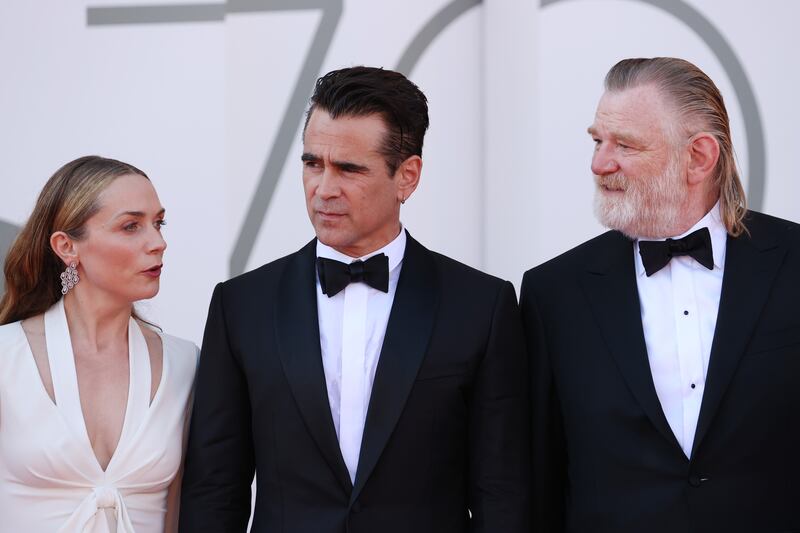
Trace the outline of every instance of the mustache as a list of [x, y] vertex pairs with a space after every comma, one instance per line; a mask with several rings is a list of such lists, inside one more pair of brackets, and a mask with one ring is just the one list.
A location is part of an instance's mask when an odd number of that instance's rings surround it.
[[593, 175], [598, 186], [614, 190], [627, 190], [629, 186], [629, 179], [621, 173], [614, 173], [616, 174], [603, 175], [605, 176]]

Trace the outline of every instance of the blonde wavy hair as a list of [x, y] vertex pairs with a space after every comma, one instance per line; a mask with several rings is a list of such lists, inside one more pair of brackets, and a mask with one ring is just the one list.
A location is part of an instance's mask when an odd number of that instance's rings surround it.
[[[148, 178], [142, 171], [127, 163], [97, 156], [85, 156], [65, 164], [46, 182], [38, 198], [32, 213], [7, 253], [4, 267], [5, 281], [5, 292], [0, 300], [0, 324], [10, 323], [43, 313], [61, 298], [60, 273], [66, 267], [50, 246], [50, 236], [57, 231], [62, 231], [75, 240], [83, 240], [86, 236], [85, 223], [100, 209], [98, 198], [103, 190], [115, 179], [124, 175], [136, 174]], [[134, 318], [143, 320], [133, 311]]]

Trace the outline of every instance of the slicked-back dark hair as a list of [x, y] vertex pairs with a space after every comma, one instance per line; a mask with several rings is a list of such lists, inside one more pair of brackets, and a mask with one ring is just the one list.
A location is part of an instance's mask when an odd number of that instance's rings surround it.
[[427, 100], [421, 90], [401, 73], [376, 67], [357, 66], [331, 71], [317, 80], [306, 117], [304, 131], [314, 110], [319, 109], [326, 111], [333, 119], [340, 117], [360, 117], [376, 114], [381, 116], [387, 128], [387, 133], [381, 144], [380, 152], [384, 157], [390, 175], [394, 175], [401, 163], [409, 157], [422, 154], [424, 136], [429, 124]]

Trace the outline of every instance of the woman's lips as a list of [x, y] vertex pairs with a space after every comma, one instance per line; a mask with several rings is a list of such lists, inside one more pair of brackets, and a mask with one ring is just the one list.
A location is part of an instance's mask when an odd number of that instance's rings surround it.
[[142, 273], [151, 277], [158, 277], [160, 276], [163, 265], [156, 265], [158, 266], [151, 267], [151, 268], [144, 271]]

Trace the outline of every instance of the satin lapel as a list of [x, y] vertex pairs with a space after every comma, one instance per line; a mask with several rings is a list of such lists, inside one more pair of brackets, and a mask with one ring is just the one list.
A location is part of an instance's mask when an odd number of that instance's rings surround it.
[[676, 451], [683, 453], [666, 419], [656, 392], [649, 363], [642, 325], [632, 243], [620, 233], [609, 233], [603, 251], [603, 257], [595, 264], [589, 265], [581, 280], [591, 310], [600, 328], [602, 336], [629, 388], [655, 427], [664, 437], [675, 445]]
[[725, 266], [717, 319], [709, 362], [704, 393], [694, 442], [692, 455], [704, 438], [744, 352], [765, 304], [772, 285], [786, 252], [785, 247], [778, 245], [774, 235], [760, 231], [760, 225], [748, 225], [752, 237], [727, 238]]
[[359, 460], [351, 502], [357, 499], [386, 445], [400, 417], [426, 351], [433, 326], [437, 308], [439, 287], [435, 265], [428, 251], [408, 235], [401, 273], [392, 307], [373, 385], [363, 436]]
[[343, 488], [349, 493], [352, 488], [348, 472], [342, 457], [331, 414], [322, 362], [316, 296], [315, 260], [316, 254], [316, 240], [313, 240], [288, 261], [281, 278], [275, 313], [276, 335], [280, 357], [286, 377], [295, 400], [307, 427]]

